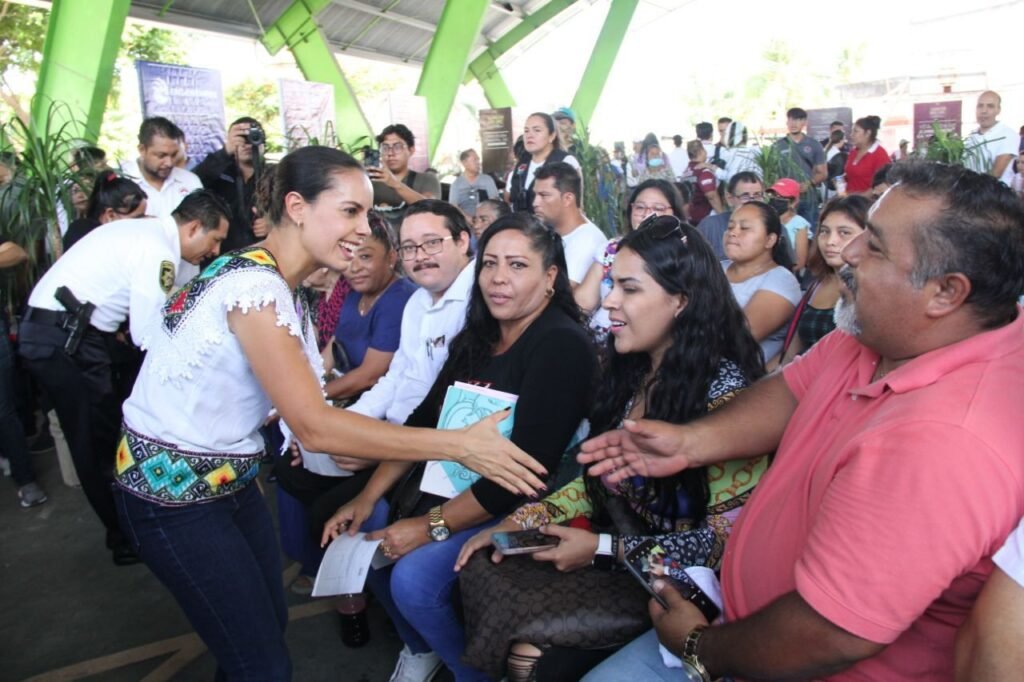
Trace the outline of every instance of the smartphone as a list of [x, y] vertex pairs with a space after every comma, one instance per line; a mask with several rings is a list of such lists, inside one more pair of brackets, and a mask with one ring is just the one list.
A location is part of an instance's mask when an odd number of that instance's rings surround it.
[[363, 158], [363, 164], [365, 168], [374, 167], [380, 167], [380, 152], [376, 149], [369, 148], [364, 151]]
[[546, 535], [537, 530], [525, 530], [510, 532], [494, 532], [493, 537], [493, 543], [500, 553], [504, 555], [529, 554], [559, 545], [559, 541], [557, 537]]
[[683, 571], [681, 566], [669, 556], [667, 552], [652, 540], [647, 540], [625, 555], [624, 563], [627, 569], [640, 583], [644, 588], [663, 608], [667, 609], [668, 605], [664, 598], [653, 589], [654, 580], [660, 579], [665, 581], [686, 599], [698, 607], [710, 624], [720, 615], [720, 609], [688, 575]]

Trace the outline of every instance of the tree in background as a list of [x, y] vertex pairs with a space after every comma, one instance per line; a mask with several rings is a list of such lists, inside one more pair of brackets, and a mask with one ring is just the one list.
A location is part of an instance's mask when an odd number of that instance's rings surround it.
[[229, 88], [225, 94], [226, 124], [243, 116], [250, 116], [261, 122], [267, 136], [266, 151], [272, 153], [284, 151], [283, 128], [280, 107], [280, 92], [277, 84], [270, 81], [257, 81], [250, 78]]
[[29, 120], [29, 101], [33, 92], [41, 61], [47, 26], [48, 14], [45, 10], [4, 1], [0, 6], [0, 103], [0, 120], [7, 120], [16, 115], [25, 122]]

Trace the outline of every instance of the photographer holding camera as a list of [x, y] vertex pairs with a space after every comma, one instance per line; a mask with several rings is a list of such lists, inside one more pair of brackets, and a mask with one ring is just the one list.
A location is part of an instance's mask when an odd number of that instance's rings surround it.
[[265, 237], [268, 229], [265, 219], [254, 212], [254, 193], [263, 165], [265, 133], [260, 123], [252, 117], [242, 117], [230, 124], [223, 149], [208, 155], [194, 170], [206, 188], [212, 191], [225, 201], [231, 209], [229, 232], [221, 251], [226, 252], [247, 246]]

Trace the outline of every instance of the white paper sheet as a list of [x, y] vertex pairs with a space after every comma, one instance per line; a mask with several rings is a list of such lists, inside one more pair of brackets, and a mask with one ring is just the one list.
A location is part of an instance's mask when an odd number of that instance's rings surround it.
[[358, 593], [363, 591], [367, 574], [381, 540], [367, 541], [365, 533], [358, 533], [350, 537], [346, 532], [332, 541], [328, 547], [315, 580], [312, 596], [316, 597]]

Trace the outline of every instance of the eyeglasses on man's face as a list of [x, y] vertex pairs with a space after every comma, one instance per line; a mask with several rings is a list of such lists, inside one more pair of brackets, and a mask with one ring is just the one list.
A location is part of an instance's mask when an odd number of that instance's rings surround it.
[[418, 250], [422, 249], [425, 254], [430, 255], [435, 255], [441, 252], [445, 241], [455, 239], [450, 235], [445, 237], [428, 239], [420, 244], [408, 243], [404, 244], [399, 247], [399, 252], [402, 260], [407, 261], [415, 259]]
[[382, 143], [379, 147], [380, 154], [400, 153], [407, 148], [405, 144], [401, 142], [397, 142], [393, 144], [388, 144]]
[[763, 192], [757, 191], [759, 192], [745, 192], [734, 196], [742, 202], [747, 203], [753, 201], [762, 201], [765, 196]]

